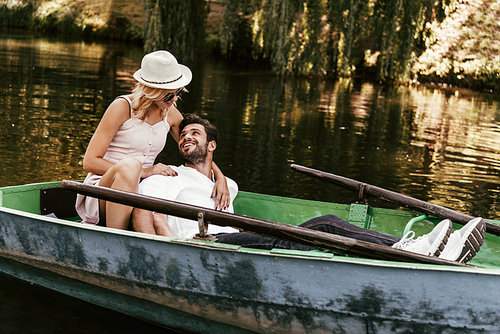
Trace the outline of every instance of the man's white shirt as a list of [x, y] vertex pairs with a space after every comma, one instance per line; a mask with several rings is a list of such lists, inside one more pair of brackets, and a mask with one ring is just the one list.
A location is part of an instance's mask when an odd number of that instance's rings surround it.
[[[214, 182], [193, 168], [182, 166], [169, 166], [178, 173], [178, 176], [170, 177], [171, 176], [153, 175], [143, 180], [139, 185], [139, 193], [164, 199], [171, 200], [207, 208], [214, 209], [215, 205], [215, 198], [211, 198]], [[167, 222], [172, 230], [177, 236], [191, 238], [199, 233], [198, 222], [173, 216], [168, 216]], [[232, 180], [226, 177], [231, 199], [230, 207], [223, 211], [234, 213], [232, 203], [238, 192], [238, 185]], [[208, 231], [209, 234], [225, 233], [234, 233], [239, 231], [233, 228], [209, 224]]]

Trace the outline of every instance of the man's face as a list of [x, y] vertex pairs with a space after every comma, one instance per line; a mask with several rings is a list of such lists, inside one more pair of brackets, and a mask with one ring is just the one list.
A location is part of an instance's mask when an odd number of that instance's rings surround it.
[[179, 147], [179, 152], [182, 158], [186, 163], [195, 164], [201, 163], [205, 161], [207, 157], [209, 144], [207, 141], [207, 135], [204, 126], [200, 124], [195, 123], [187, 125], [181, 132], [178, 145]]

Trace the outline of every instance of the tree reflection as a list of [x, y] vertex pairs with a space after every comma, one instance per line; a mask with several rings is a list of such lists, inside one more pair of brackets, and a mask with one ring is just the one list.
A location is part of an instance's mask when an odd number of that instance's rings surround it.
[[125, 86], [130, 86], [130, 80], [124, 81], [117, 76], [117, 66], [130, 73], [137, 64], [132, 59], [123, 57], [124, 51], [97, 45], [87, 45], [83, 43], [67, 43], [51, 42], [42, 39], [36, 40], [24, 36], [21, 38], [3, 38], [0, 53], [3, 78], [0, 84], [2, 91], [0, 115], [2, 120], [0, 149], [2, 157], [0, 183], [4, 185], [57, 180], [65, 178], [80, 178], [85, 174], [82, 169], [81, 162], [86, 146], [108, 103]]

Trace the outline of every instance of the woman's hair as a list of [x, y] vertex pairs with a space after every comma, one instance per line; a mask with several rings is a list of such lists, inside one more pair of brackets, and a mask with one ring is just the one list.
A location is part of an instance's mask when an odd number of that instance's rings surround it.
[[[135, 112], [135, 117], [143, 121], [147, 118], [148, 114], [148, 109], [154, 102], [162, 99], [166, 94], [165, 89], [154, 88], [150, 87], [138, 82], [136, 86], [132, 92], [132, 107]], [[160, 114], [162, 119], [166, 118], [167, 113], [167, 109], [161, 108]]]

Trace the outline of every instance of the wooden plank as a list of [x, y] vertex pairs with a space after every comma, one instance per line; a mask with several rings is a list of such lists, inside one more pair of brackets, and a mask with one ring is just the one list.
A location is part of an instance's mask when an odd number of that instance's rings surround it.
[[[442, 219], [449, 219], [462, 225], [466, 224], [475, 217], [452, 210], [448, 208], [433, 204], [372, 185], [344, 177], [300, 165], [292, 164], [291, 168], [302, 173], [319, 178], [338, 185], [379, 198], [386, 201], [393, 203]], [[496, 235], [500, 235], [500, 225], [485, 221], [486, 225], [486, 232]]]
[[367, 258], [405, 262], [422, 263], [458, 266], [469, 266], [465, 264], [446, 260], [435, 257], [427, 256], [350, 238], [296, 226], [218, 211], [210, 209], [133, 193], [64, 180], [60, 186], [64, 189], [77, 192], [84, 195], [135, 207], [193, 220], [198, 220], [198, 213], [203, 213], [208, 223], [224, 226], [229, 226], [303, 244]]

